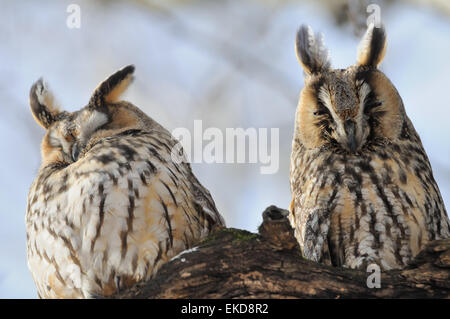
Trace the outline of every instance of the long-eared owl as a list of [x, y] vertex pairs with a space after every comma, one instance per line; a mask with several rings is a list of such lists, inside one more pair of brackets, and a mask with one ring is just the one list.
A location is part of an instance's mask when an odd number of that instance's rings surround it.
[[223, 219], [217, 210], [210, 194], [197, 180], [176, 141], [169, 132], [135, 106], [127, 102], [117, 100], [132, 78], [135, 66], [127, 66], [112, 75], [98, 86], [86, 107], [72, 113], [59, 110], [56, 106], [52, 94], [41, 79], [32, 86], [30, 93], [31, 110], [35, 119], [46, 131], [41, 147], [42, 164], [29, 192], [26, 219], [28, 265], [36, 284], [39, 298], [85, 298], [110, 295], [137, 282], [150, 279], [163, 264], [182, 251], [196, 244], [214, 229], [224, 225]]
[[314, 35], [310, 27], [302, 26], [297, 33], [296, 44], [297, 57], [305, 72], [305, 85], [301, 92], [295, 118], [295, 130], [293, 139], [290, 168], [290, 179], [292, 198], [289, 217], [305, 258], [337, 266], [361, 269], [374, 262], [385, 270], [402, 268], [431, 240], [450, 237], [450, 223], [427, 156], [420, 139], [405, 111], [401, 97], [392, 83], [378, 68], [386, 50], [386, 38], [384, 27], [370, 24], [358, 47], [356, 64], [344, 69], [331, 69], [328, 51], [324, 46], [322, 35]]

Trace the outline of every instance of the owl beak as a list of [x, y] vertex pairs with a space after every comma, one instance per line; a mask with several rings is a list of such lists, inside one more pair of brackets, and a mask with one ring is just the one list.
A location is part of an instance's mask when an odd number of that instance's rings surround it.
[[347, 149], [353, 153], [357, 150], [358, 146], [358, 144], [356, 138], [356, 125], [354, 121], [348, 120], [344, 123], [344, 129], [346, 133], [347, 137], [346, 144]]

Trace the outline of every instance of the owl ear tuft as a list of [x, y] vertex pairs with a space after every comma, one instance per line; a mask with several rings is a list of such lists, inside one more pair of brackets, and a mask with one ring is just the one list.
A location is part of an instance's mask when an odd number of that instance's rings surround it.
[[54, 97], [52, 93], [48, 88], [48, 86], [41, 77], [37, 82], [35, 82], [31, 88], [29, 97], [31, 110], [32, 114], [36, 121], [41, 126], [46, 129], [55, 121], [59, 111], [56, 105]]
[[376, 27], [372, 22], [368, 27], [368, 28], [360, 43], [359, 44], [357, 52], [357, 65], [362, 66], [377, 67], [383, 59], [386, 51], [386, 47], [387, 43], [385, 30], [383, 26]]
[[127, 88], [131, 82], [133, 78], [133, 73], [135, 69], [134, 65], [128, 65], [110, 76], [97, 87], [92, 95], [90, 101], [88, 105], [95, 108], [100, 107], [106, 103], [111, 103], [117, 101], [120, 96]]
[[321, 33], [316, 35], [314, 33], [310, 26], [302, 25], [297, 33], [295, 47], [297, 58], [305, 71], [308, 75], [322, 72], [330, 69], [330, 62], [328, 49], [325, 47], [323, 35]]

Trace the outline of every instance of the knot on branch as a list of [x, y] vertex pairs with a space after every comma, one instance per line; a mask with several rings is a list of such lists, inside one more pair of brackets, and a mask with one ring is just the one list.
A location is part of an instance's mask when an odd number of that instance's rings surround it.
[[296, 239], [294, 235], [294, 231], [292, 228], [288, 219], [289, 212], [285, 209], [281, 209], [273, 205], [266, 208], [262, 215], [263, 217], [263, 222], [258, 229], [259, 232], [262, 237], [273, 249], [280, 250], [292, 250], [296, 249], [300, 253], [300, 248]]

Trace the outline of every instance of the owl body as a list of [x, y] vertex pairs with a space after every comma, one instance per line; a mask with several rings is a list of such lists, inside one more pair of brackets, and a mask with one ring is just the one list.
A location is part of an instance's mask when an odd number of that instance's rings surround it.
[[433, 176], [430, 164], [419, 137], [406, 113], [401, 99], [396, 89], [383, 73], [377, 69], [385, 50], [385, 30], [372, 27], [368, 29], [358, 52], [358, 64], [343, 70], [331, 70], [322, 42], [306, 27], [300, 29], [297, 40], [297, 54], [307, 74], [296, 115], [295, 129], [291, 157], [291, 190], [293, 198], [290, 209], [290, 220], [305, 257], [312, 260], [339, 266], [364, 269], [369, 264], [375, 263], [385, 270], [404, 267], [430, 240], [450, 237], [450, 225], [441, 195]]
[[[223, 219], [219, 214], [209, 193], [196, 179], [174, 140], [169, 132], [134, 106], [126, 102], [99, 101], [95, 92], [94, 97], [100, 105], [93, 107], [93, 100], [86, 109], [70, 114], [58, 114], [59, 118], [47, 127], [48, 132], [43, 141], [43, 164], [29, 192], [26, 219], [28, 264], [36, 284], [39, 296], [45, 298], [86, 298], [94, 296], [108, 296], [137, 282], [151, 279], [162, 265], [180, 252], [196, 244], [216, 227], [224, 225]], [[36, 93], [43, 89], [39, 86], [32, 88], [32, 99]], [[121, 82], [129, 73], [121, 74]], [[67, 153], [64, 143], [70, 144]], [[35, 116], [39, 120], [39, 112], [34, 112]]]

